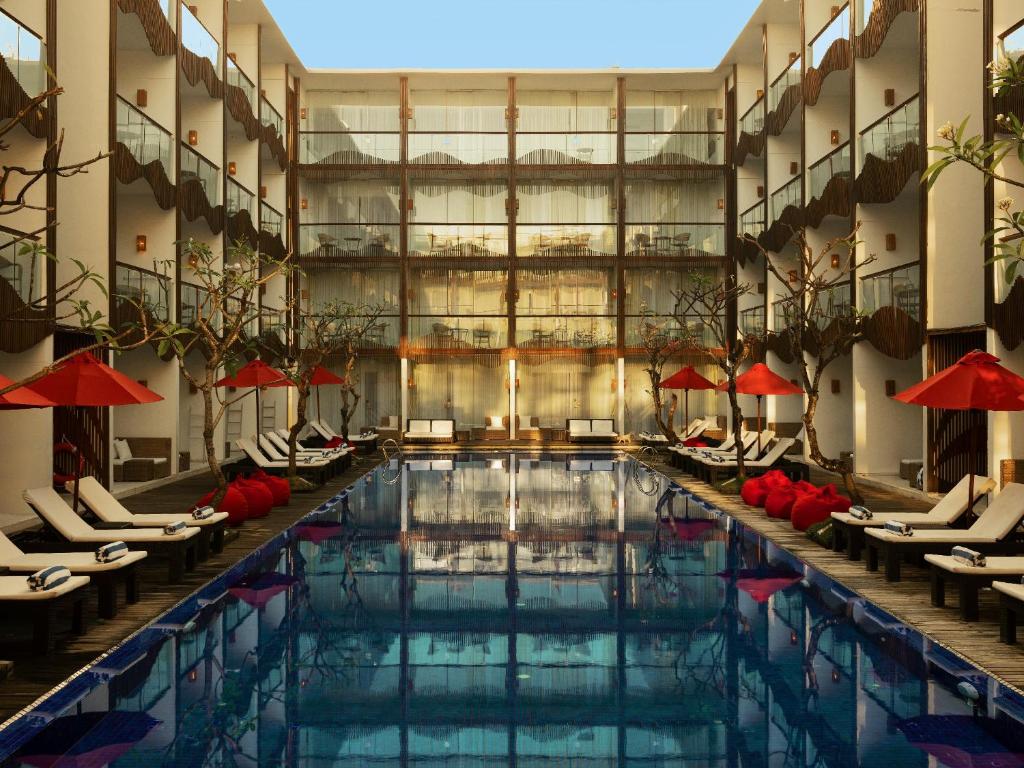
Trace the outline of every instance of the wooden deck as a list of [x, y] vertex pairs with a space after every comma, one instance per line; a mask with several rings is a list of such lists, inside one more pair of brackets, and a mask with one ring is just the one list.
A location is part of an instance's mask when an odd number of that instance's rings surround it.
[[[655, 462], [653, 466], [744, 524], [795, 555], [814, 568], [847, 587], [932, 639], [1020, 692], [1024, 692], [1024, 646], [1009, 646], [999, 642], [998, 603], [991, 591], [982, 591], [980, 621], [967, 623], [960, 621], [956, 589], [947, 590], [946, 607], [938, 608], [931, 606], [928, 570], [904, 563], [900, 583], [885, 582], [883, 565], [878, 572], [868, 572], [863, 561], [849, 561], [844, 553], [835, 553], [820, 546], [792, 527], [789, 522], [769, 519], [762, 510], [747, 507], [738, 496], [726, 495], [665, 463]], [[866, 506], [879, 513], [895, 511], [919, 512], [928, 510], [928, 504], [905, 494], [875, 486], [861, 485]], [[815, 468], [810, 479], [817, 484], [832, 482], [834, 478]]]
[[[230, 529], [224, 551], [201, 564], [178, 585], [166, 585], [166, 566], [158, 560], [140, 572], [141, 599], [134, 605], [125, 605], [121, 594], [121, 606], [117, 617], [111, 620], [96, 619], [96, 603], [94, 590], [87, 601], [86, 614], [90, 622], [87, 632], [79, 638], [70, 638], [50, 657], [32, 657], [22, 641], [20, 647], [5, 641], [0, 657], [14, 662], [9, 677], [0, 684], [0, 722], [5, 721], [171, 607], [341, 490], [372, 467], [377, 458], [371, 457], [355, 462], [351, 468], [315, 492], [293, 495], [289, 507], [274, 509], [267, 518], [247, 522], [237, 529]], [[199, 475], [124, 499], [123, 503], [134, 512], [167, 513], [183, 512], [212, 487], [212, 478]], [[9, 627], [0, 631], [3, 639], [31, 637], [28, 627]]]

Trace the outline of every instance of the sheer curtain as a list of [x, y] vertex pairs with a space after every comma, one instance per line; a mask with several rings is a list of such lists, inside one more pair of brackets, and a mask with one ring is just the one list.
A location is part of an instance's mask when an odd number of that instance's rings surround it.
[[[350, 430], [357, 433], [361, 428], [379, 425], [382, 418], [390, 416], [400, 417], [401, 405], [401, 366], [397, 356], [392, 355], [387, 357], [359, 357], [355, 366], [356, 387], [361, 397], [355, 416], [350, 420]], [[338, 387], [325, 386], [316, 388], [311, 396], [308, 408], [308, 417], [317, 417], [317, 402], [319, 397], [320, 414], [335, 430], [340, 427], [341, 396]], [[337, 361], [326, 366], [337, 375], [344, 376], [343, 362]]]
[[507, 105], [507, 90], [477, 90], [455, 91], [421, 90], [411, 92], [410, 99], [415, 111], [409, 125], [410, 131], [429, 132], [501, 132], [506, 130], [505, 112]]
[[384, 314], [397, 314], [399, 310], [400, 274], [398, 267], [372, 268], [368, 265], [355, 269], [338, 268], [332, 269], [318, 269], [308, 273], [303, 283], [309, 294], [309, 303], [313, 310], [331, 301], [349, 302], [353, 304], [383, 305], [387, 308]]
[[718, 110], [721, 106], [721, 94], [718, 90], [696, 91], [673, 91], [629, 90], [626, 96], [626, 121], [625, 130], [631, 132], [710, 132], [722, 130], [722, 122], [718, 117]]
[[535, 355], [520, 354], [516, 369], [520, 384], [517, 396], [517, 409], [521, 425], [529, 425], [531, 417], [538, 419], [540, 426], [564, 429], [567, 418], [616, 418], [616, 395], [613, 384], [616, 379], [614, 360], [583, 353], [559, 353], [555, 355], [539, 353]]
[[522, 316], [539, 315], [609, 315], [615, 313], [614, 301], [611, 296], [614, 278], [613, 269], [554, 269], [519, 270], [517, 280], [517, 289], [520, 294], [516, 312]]
[[313, 91], [306, 92], [305, 101], [309, 117], [301, 129], [309, 131], [340, 131], [363, 132], [377, 131], [396, 132], [400, 131], [400, 93], [396, 91]]
[[460, 429], [471, 426], [484, 426], [487, 416], [508, 416], [507, 366], [503, 365], [499, 354], [489, 354], [454, 356], [442, 354], [431, 354], [414, 357], [410, 369], [414, 385], [409, 394], [410, 418], [453, 418]]
[[[650, 379], [646, 371], [647, 361], [640, 359], [627, 359], [625, 373], [625, 410], [626, 422], [625, 431], [635, 433], [640, 431], [659, 432], [655, 418]], [[718, 413], [719, 397], [723, 397], [712, 390], [704, 391], [690, 391], [689, 396], [689, 409], [690, 419], [707, 416], [713, 417]], [[684, 365], [692, 365], [702, 376], [716, 383], [721, 377], [718, 366], [703, 359], [692, 359], [681, 355], [666, 363], [663, 374], [666, 378]], [[684, 392], [663, 392], [662, 396], [666, 406], [662, 417], [667, 417], [668, 403], [673, 393], [679, 395], [679, 403], [674, 420], [675, 428], [681, 430], [684, 419]]]
[[609, 182], [537, 182], [523, 184], [517, 187], [520, 207], [518, 221], [525, 224], [558, 223], [592, 223], [597, 224], [614, 223], [614, 212], [611, 207], [613, 196], [613, 185]]
[[506, 312], [505, 299], [508, 282], [508, 272], [504, 270], [478, 271], [442, 268], [438, 269], [412, 269], [409, 276], [409, 312], [413, 315], [502, 315]]
[[505, 184], [485, 183], [475, 183], [461, 181], [448, 183], [413, 183], [411, 190], [413, 205], [411, 220], [415, 222], [496, 224], [506, 222], [505, 201], [508, 196], [508, 188]]
[[615, 101], [614, 91], [518, 91], [516, 96], [519, 113], [518, 130], [522, 132], [602, 132], [614, 130], [614, 122], [611, 116]]
[[328, 182], [319, 182], [306, 179], [302, 181], [300, 195], [307, 200], [307, 208], [300, 211], [300, 223], [347, 223], [398, 224], [400, 220], [400, 188], [398, 182], [393, 180], [351, 180]]
[[706, 181], [630, 181], [625, 185], [627, 223], [724, 222], [724, 212], [718, 209], [718, 200], [724, 197], [724, 183], [719, 178]]

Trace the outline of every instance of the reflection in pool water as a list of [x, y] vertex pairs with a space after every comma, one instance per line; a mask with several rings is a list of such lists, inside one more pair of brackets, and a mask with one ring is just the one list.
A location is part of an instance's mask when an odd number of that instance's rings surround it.
[[[8, 765], [227, 766], [886, 766], [1020, 766], [1020, 699], [875, 608], [633, 461], [606, 456], [482, 455], [420, 458], [378, 469], [343, 496], [201, 591], [0, 735], [0, 748], [18, 750]], [[973, 706], [956, 689], [966, 681], [981, 695]]]

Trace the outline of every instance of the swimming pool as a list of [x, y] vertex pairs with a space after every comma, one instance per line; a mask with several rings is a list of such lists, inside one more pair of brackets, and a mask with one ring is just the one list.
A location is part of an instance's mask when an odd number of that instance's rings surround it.
[[228, 766], [887, 766], [1015, 766], [1024, 764], [1024, 701], [1013, 692], [631, 458], [612, 454], [422, 454], [377, 469], [117, 648], [0, 732], [0, 757], [5, 765]]

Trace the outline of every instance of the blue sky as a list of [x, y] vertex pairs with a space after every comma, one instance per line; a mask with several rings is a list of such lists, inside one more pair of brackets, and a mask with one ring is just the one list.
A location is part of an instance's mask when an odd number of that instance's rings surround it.
[[666, 68], [715, 66], [758, 4], [758, 0], [264, 0], [297, 52], [308, 67], [377, 68]]

